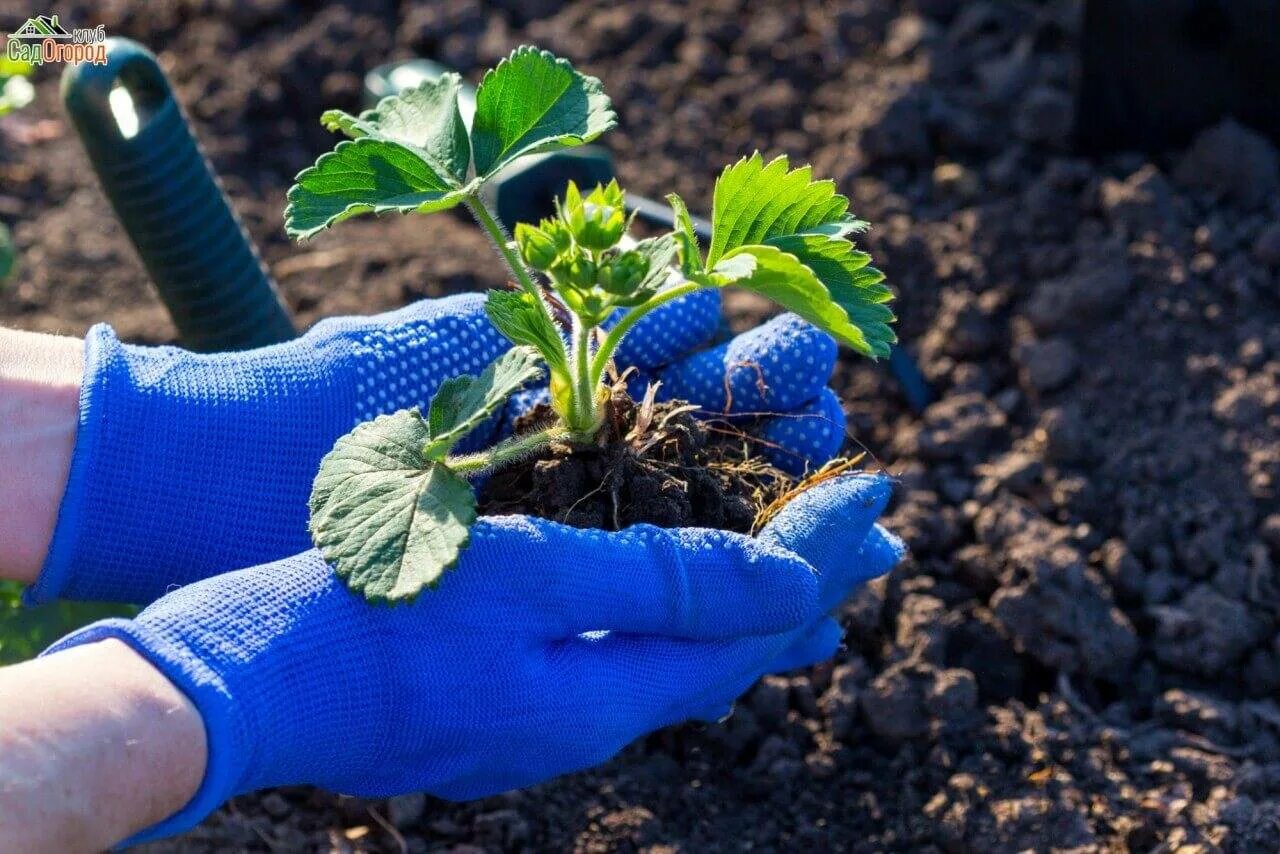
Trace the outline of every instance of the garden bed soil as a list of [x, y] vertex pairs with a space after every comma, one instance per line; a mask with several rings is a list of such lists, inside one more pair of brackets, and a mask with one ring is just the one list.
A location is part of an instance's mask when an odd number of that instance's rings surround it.
[[[1280, 849], [1280, 497], [1280, 158], [1272, 144], [1229, 122], [1166, 154], [1079, 158], [1068, 150], [1080, 6], [1073, 0], [846, 0], [793, 4], [716, 0], [641, 3], [447, 0], [417, 4], [373, 0], [317, 6], [285, 0], [64, 3], [63, 20], [137, 38], [158, 51], [224, 182], [299, 320], [389, 308], [417, 298], [502, 285], [480, 232], [449, 216], [353, 221], [301, 248], [285, 240], [280, 213], [292, 176], [333, 143], [316, 121], [324, 107], [357, 108], [362, 72], [388, 58], [427, 54], [468, 71], [492, 64], [519, 42], [536, 41], [604, 79], [620, 110], [620, 130], [609, 137], [625, 186], [649, 195], [675, 190], [705, 211], [717, 169], [754, 148], [788, 153], [835, 180], [874, 228], [865, 241], [900, 294], [901, 333], [939, 395], [921, 415], [912, 413], [882, 368], [846, 354], [834, 379], [856, 436], [900, 481], [885, 523], [909, 542], [911, 558], [841, 608], [849, 642], [829, 666], [764, 679], [722, 725], [677, 727], [642, 740], [605, 766], [507, 795], [457, 805], [418, 795], [368, 802], [297, 788], [238, 798], [188, 835], [151, 846], [150, 851], [969, 851], [1274, 851]], [[166, 342], [173, 331], [57, 107], [56, 75], [43, 71], [35, 108], [0, 121], [0, 218], [14, 226], [24, 269], [0, 296], [0, 323], [76, 334], [105, 318], [130, 340]], [[737, 330], [760, 321], [767, 309], [755, 298], [729, 293], [726, 313]], [[0, 0], [0, 21], [20, 23], [31, 7]]]

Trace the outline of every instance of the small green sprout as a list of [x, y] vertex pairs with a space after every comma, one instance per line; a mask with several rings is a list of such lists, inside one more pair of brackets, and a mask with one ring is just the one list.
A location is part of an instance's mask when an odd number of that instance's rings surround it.
[[[330, 110], [321, 118], [326, 127], [350, 136], [301, 173], [288, 195], [286, 230], [301, 240], [352, 216], [373, 212], [427, 213], [464, 204], [491, 238], [519, 288], [488, 293], [485, 313], [514, 347], [477, 376], [445, 381], [424, 414], [415, 409], [378, 417], [341, 438], [321, 463], [311, 498], [311, 532], [317, 545], [350, 587], [372, 601], [401, 601], [436, 583], [466, 547], [477, 501], [468, 479], [527, 457], [554, 442], [587, 443], [597, 438], [609, 394], [605, 376], [620, 343], [642, 318], [661, 306], [701, 289], [735, 286], [764, 295], [871, 359], [886, 356], [894, 339], [885, 277], [849, 239], [867, 225], [848, 213], [848, 200], [827, 180], [814, 180], [809, 166], [792, 169], [785, 155], [766, 163], [758, 152], [724, 169], [715, 185], [710, 245], [702, 247], [682, 199], [667, 196], [677, 216], [674, 231], [638, 242], [629, 239], [625, 194], [615, 181], [584, 191], [571, 182], [549, 219], [516, 225], [511, 240], [480, 193], [498, 172], [523, 156], [587, 143], [616, 125], [616, 117], [599, 81], [576, 71], [568, 62], [531, 47], [521, 47], [485, 75], [477, 91], [475, 121], [468, 130], [456, 104], [461, 79], [450, 74], [384, 101], [358, 116]], [[549, 427], [508, 438], [482, 451], [454, 454], [458, 442], [500, 408], [511, 394], [544, 375], [557, 421]]]

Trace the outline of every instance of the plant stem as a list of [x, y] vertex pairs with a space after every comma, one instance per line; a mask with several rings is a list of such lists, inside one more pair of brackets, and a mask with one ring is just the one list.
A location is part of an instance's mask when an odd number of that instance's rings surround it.
[[448, 458], [445, 462], [449, 469], [462, 476], [481, 474], [506, 464], [523, 458], [556, 440], [566, 436], [566, 431], [558, 425], [520, 436], [510, 438], [485, 451]]
[[522, 260], [510, 246], [508, 235], [495, 216], [478, 197], [471, 197], [466, 202], [466, 206], [478, 223], [487, 233], [522, 288], [542, 302], [542, 292], [530, 275]]
[[591, 383], [593, 387], [599, 382], [604, 370], [620, 342], [635, 324], [647, 314], [662, 305], [698, 290], [705, 286], [692, 282], [686, 282], [659, 293], [643, 304], [634, 308], [625, 315], [619, 323], [610, 330], [596, 353], [591, 366]]
[[574, 432], [584, 437], [594, 432], [599, 423], [595, 392], [596, 384], [593, 380], [590, 363], [590, 344], [593, 330], [575, 314], [573, 318], [573, 360], [572, 364], [573, 384], [573, 417], [570, 426]]
[[[541, 288], [534, 281], [521, 258], [510, 246], [507, 233], [496, 217], [479, 197], [473, 196], [466, 201], [466, 206], [478, 223], [486, 232], [523, 290], [532, 296], [548, 326], [553, 329], [558, 328]], [[564, 362], [568, 363], [570, 355], [562, 341], [560, 345], [564, 358]], [[553, 364], [547, 353], [543, 353], [544, 361]]]

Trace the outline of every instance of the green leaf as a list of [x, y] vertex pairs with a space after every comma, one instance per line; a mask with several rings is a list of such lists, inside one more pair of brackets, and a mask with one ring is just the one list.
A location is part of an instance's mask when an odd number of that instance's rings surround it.
[[459, 441], [503, 404], [511, 394], [541, 375], [536, 351], [528, 347], [515, 347], [490, 363], [478, 377], [466, 376], [452, 378], [443, 382], [431, 401], [428, 413], [429, 440], [424, 452], [428, 458], [441, 459]]
[[531, 46], [522, 46], [484, 75], [476, 96], [476, 108], [471, 135], [476, 175], [487, 177], [520, 156], [589, 142], [616, 126], [616, 116], [599, 79], [578, 73], [568, 61]]
[[353, 141], [342, 142], [298, 175], [288, 195], [285, 230], [293, 237], [304, 240], [342, 220], [364, 213], [440, 211], [459, 204], [479, 185], [476, 181], [464, 185], [471, 160], [470, 142], [457, 103], [461, 79], [455, 74], [447, 74], [405, 92], [384, 99], [374, 108], [354, 117], [340, 110], [329, 110], [321, 116], [324, 127], [347, 134]]
[[[848, 214], [848, 199], [836, 192], [834, 182], [812, 180], [812, 170], [807, 166], [792, 170], [786, 157], [778, 157], [766, 165], [758, 152], [726, 168], [717, 181], [713, 201], [713, 235], [706, 262], [707, 273], [715, 283], [735, 274], [720, 267], [737, 253], [748, 251], [759, 261], [761, 254], [754, 250], [772, 247], [800, 263], [823, 287], [824, 295], [815, 295], [814, 300], [834, 302], [845, 318], [835, 328], [810, 320], [848, 345], [873, 358], [887, 356], [895, 337], [888, 324], [895, 319], [887, 304], [894, 296], [883, 283], [884, 275], [870, 265], [870, 256], [854, 247], [848, 236], [866, 229], [866, 223]], [[858, 335], [850, 335], [844, 325], [856, 328]]]
[[648, 260], [649, 264], [647, 274], [633, 290], [640, 292], [654, 290], [665, 284], [672, 273], [671, 266], [677, 255], [677, 237], [673, 234], [667, 234], [638, 241], [631, 251], [638, 252]]
[[568, 376], [568, 367], [564, 344], [559, 331], [538, 306], [535, 297], [526, 291], [489, 291], [484, 309], [497, 330], [515, 344], [535, 347], [551, 371]]
[[339, 110], [329, 110], [322, 115], [321, 122], [329, 130], [342, 132], [353, 139], [370, 138], [400, 143], [423, 154], [429, 165], [449, 184], [459, 186], [465, 181], [471, 157], [470, 141], [458, 107], [458, 97], [462, 80], [456, 73], [446, 73], [436, 79], [424, 82], [417, 87], [383, 99], [372, 109], [364, 111], [357, 118]]
[[475, 187], [476, 182], [460, 187], [441, 177], [422, 156], [421, 152], [399, 143], [367, 137], [339, 143], [334, 151], [322, 155], [313, 166], [301, 171], [289, 193], [286, 214], [286, 231], [293, 237], [304, 240], [334, 224], [359, 214], [393, 212], [428, 212], [447, 209], [461, 203]]
[[800, 259], [825, 284], [833, 299], [844, 309], [849, 318], [863, 333], [874, 357], [887, 357], [897, 337], [889, 325], [897, 318], [886, 303], [893, 299], [893, 292], [883, 284], [885, 277], [881, 271], [870, 265], [871, 255], [856, 249], [848, 240], [809, 234], [772, 239], [769, 244]]
[[22, 77], [29, 76], [34, 69], [34, 64], [18, 59], [13, 59], [4, 54], [0, 54], [0, 79], [4, 79], [12, 77]]
[[713, 202], [712, 239], [706, 265], [711, 268], [726, 254], [737, 247], [764, 243], [773, 238], [798, 234], [814, 233], [841, 237], [863, 224], [848, 214], [848, 199], [835, 192], [834, 182], [829, 180], [813, 181], [811, 168], [806, 166], [790, 171], [788, 159], [783, 155], [765, 165], [757, 152], [724, 169], [716, 183]]
[[676, 226], [674, 234], [679, 243], [681, 267], [682, 272], [688, 277], [696, 270], [703, 270], [701, 249], [694, 225], [685, 202], [677, 193], [667, 194], [666, 199], [673, 212]]
[[312, 538], [319, 549], [351, 589], [372, 601], [394, 602], [410, 599], [427, 586], [435, 584], [443, 572], [454, 565], [469, 540], [469, 528], [476, 518], [476, 500], [470, 485], [439, 462], [427, 458], [422, 451], [429, 437], [428, 426], [416, 409], [402, 411], [363, 423], [338, 441], [322, 461], [310, 498]]
[[802, 317], [847, 345], [868, 355], [875, 355], [862, 330], [853, 324], [845, 308], [835, 301], [827, 288], [812, 270], [795, 256], [772, 246], [753, 245], [735, 249], [732, 254], [724, 257], [707, 275], [711, 283], [720, 286], [731, 284], [761, 294]]

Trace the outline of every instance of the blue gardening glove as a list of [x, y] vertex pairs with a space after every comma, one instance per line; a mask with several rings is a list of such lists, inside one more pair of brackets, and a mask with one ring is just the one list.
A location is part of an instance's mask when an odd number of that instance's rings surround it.
[[[444, 378], [478, 371], [509, 346], [483, 315], [483, 294], [467, 294], [413, 305], [378, 317], [326, 319], [296, 341], [244, 353], [199, 355], [173, 348], [124, 345], [105, 324], [94, 327], [87, 336], [79, 429], [70, 475], [45, 567], [25, 598], [34, 604], [58, 598], [150, 602], [172, 588], [236, 568], [277, 559], [308, 549], [307, 500], [318, 463], [336, 439], [362, 420], [410, 406], [425, 406]], [[835, 359], [831, 340], [794, 320], [779, 320], [706, 353], [688, 357], [687, 353], [713, 335], [719, 323], [719, 293], [704, 291], [666, 305], [641, 321], [622, 347], [618, 364], [637, 364], [663, 383], [669, 394], [707, 390], [710, 411], [796, 411], [762, 425], [763, 446], [792, 464], [823, 461], [840, 446], [844, 418], [825, 384]], [[768, 392], [762, 400], [755, 383], [761, 373], [746, 364], [760, 364]], [[725, 373], [734, 392], [732, 408], [724, 406]]]
[[[858, 548], [850, 550], [843, 538], [833, 535], [827, 524], [839, 505], [846, 497], [842, 490], [819, 486], [799, 495], [788, 507], [786, 512], [760, 534], [804, 556], [816, 567], [821, 567], [819, 602], [821, 617], [787, 634], [785, 648], [765, 665], [756, 678], [732, 677], [729, 682], [709, 685], [700, 698], [700, 709], [693, 717], [706, 721], [719, 721], [731, 713], [733, 701], [748, 689], [759, 675], [782, 673], [815, 665], [834, 657], [843, 642], [844, 628], [830, 613], [858, 586], [891, 570], [902, 558], [905, 548], [901, 540], [877, 524]], [[878, 516], [889, 494], [888, 481], [878, 478], [879, 486], [862, 491], [862, 498]]]
[[848, 568], [887, 499], [887, 482], [877, 477], [842, 477], [822, 485], [787, 507], [757, 539], [720, 531], [639, 526], [617, 533], [583, 530], [523, 516], [481, 518], [456, 570], [410, 605], [373, 607], [349, 592], [316, 552], [209, 579], [166, 596], [132, 620], [104, 620], [57, 643], [50, 652], [115, 636], [137, 649], [191, 698], [204, 719], [210, 760], [195, 798], [175, 815], [129, 841], [137, 842], [188, 829], [230, 796], [266, 786], [307, 783], [369, 797], [421, 790], [453, 800], [485, 796], [600, 763], [638, 736], [733, 699], [819, 618], [822, 600], [835, 601], [884, 562]]
[[78, 431], [69, 478], [45, 566], [25, 598], [32, 604], [59, 598], [148, 602], [175, 586], [223, 572], [279, 558], [310, 548], [307, 500], [319, 461], [341, 435], [375, 415], [424, 403], [449, 376], [478, 372], [509, 346], [483, 315], [483, 295], [471, 294], [415, 304], [377, 317], [328, 319], [295, 341], [242, 353], [200, 355], [173, 348], [123, 345], [107, 325], [97, 325], [87, 334]]
[[796, 475], [822, 465], [839, 451], [845, 439], [846, 420], [840, 401], [827, 385], [837, 360], [837, 346], [833, 339], [792, 313], [783, 314], [718, 346], [687, 355], [686, 347], [678, 360], [670, 360], [664, 328], [702, 328], [707, 316], [719, 319], [719, 291], [704, 291], [672, 304], [671, 313], [645, 317], [620, 345], [617, 365], [639, 368], [630, 388], [634, 397], [642, 394], [647, 383], [659, 381], [658, 399], [680, 399], [696, 403], [708, 415], [760, 416], [750, 431], [759, 439], [759, 450], [777, 467]]

